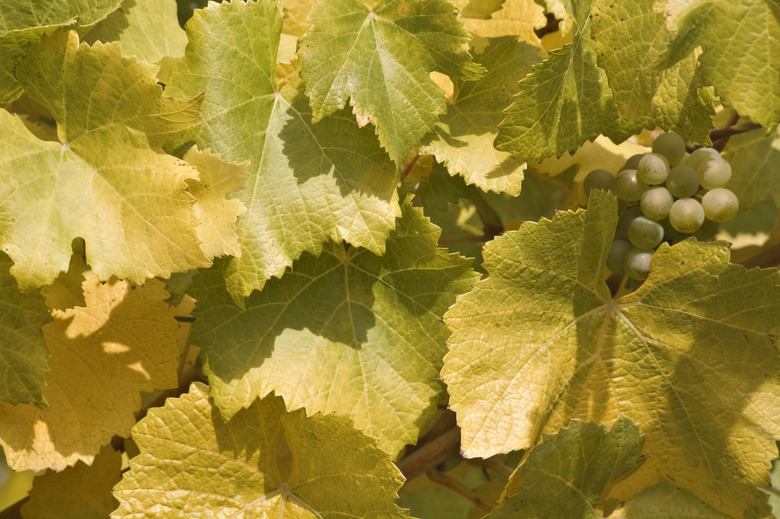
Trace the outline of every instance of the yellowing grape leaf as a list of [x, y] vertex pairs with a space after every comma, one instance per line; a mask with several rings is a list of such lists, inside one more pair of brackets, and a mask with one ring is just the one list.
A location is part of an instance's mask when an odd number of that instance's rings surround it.
[[30, 404], [14, 405], [0, 402], [0, 439], [10, 466], [17, 470], [41, 470], [49, 468], [59, 471], [79, 460], [91, 464], [100, 447], [108, 443], [114, 435], [127, 436], [136, 420], [133, 413], [140, 409], [140, 392], [176, 387], [179, 350], [176, 340], [177, 324], [164, 301], [168, 297], [161, 282], [152, 279], [143, 287], [137, 287], [125, 281], [113, 281], [102, 285], [93, 274], [83, 282], [86, 306], [53, 312], [54, 322], [44, 326], [43, 331], [50, 353], [43, 394], [50, 407], [44, 410]]
[[484, 256], [489, 278], [478, 283], [445, 314], [445, 322], [453, 332], [442, 374], [463, 432], [462, 449], [467, 456], [485, 456], [533, 446], [544, 432], [555, 431], [573, 418], [611, 424], [621, 413], [635, 421], [646, 438], [644, 451], [647, 461], [616, 491], [624, 500], [665, 477], [722, 512], [740, 516], [757, 506], [761, 496], [756, 488], [767, 484], [769, 461], [777, 456], [776, 440], [780, 437], [780, 360], [777, 341], [780, 334], [780, 290], [777, 270], [746, 269], [728, 263], [729, 252], [725, 242], [703, 243], [690, 239], [671, 247], [662, 244], [654, 254], [649, 277], [638, 290], [614, 301], [605, 282], [605, 259], [611, 245], [617, 218], [616, 199], [600, 191], [593, 191], [588, 210], [563, 213], [505, 234], [486, 246]]
[[769, 200], [774, 200], [775, 204], [780, 206], [780, 142], [780, 125], [770, 132], [763, 128], [731, 136], [723, 153], [723, 158], [729, 162], [733, 169], [732, 179], [727, 186], [738, 196], [740, 209], [744, 210], [751, 209]]
[[703, 144], [710, 144], [709, 131], [713, 125], [712, 121], [714, 96], [710, 88], [706, 88], [699, 73], [697, 56], [692, 53], [671, 67], [663, 70], [653, 69], [653, 65], [666, 50], [672, 37], [667, 29], [663, 13], [655, 11], [655, 0], [632, 0], [617, 2], [610, 0], [594, 0], [592, 13], [593, 33], [599, 65], [606, 72], [613, 97], [617, 104], [622, 118], [629, 120], [641, 119], [645, 128], [659, 127], [677, 132]]
[[44, 376], [47, 370], [48, 351], [40, 328], [51, 319], [44, 303], [44, 299], [39, 293], [21, 294], [9, 270], [13, 262], [4, 254], [0, 252], [0, 304], [2, 308], [0, 312], [0, 400], [13, 404], [33, 403], [40, 407], [45, 407], [46, 403], [43, 396]]
[[567, 151], [574, 150], [588, 140], [592, 140], [602, 133], [619, 143], [641, 128], [636, 123], [621, 121], [617, 105], [612, 97], [605, 72], [598, 66], [595, 42], [591, 38], [590, 0], [576, 0], [571, 2], [572, 14], [577, 28], [572, 43], [550, 53], [549, 58], [533, 68], [532, 73], [521, 80], [513, 103], [505, 110], [506, 118], [501, 122], [495, 148], [511, 153], [519, 159], [535, 159], [540, 160], [552, 155], [560, 156]]
[[577, 166], [577, 172], [580, 182], [591, 171], [595, 169], [605, 169], [614, 173], [618, 172], [632, 155], [649, 153], [650, 149], [641, 145], [627, 141], [617, 145], [604, 136], [599, 136], [594, 141], [585, 143], [574, 152], [558, 157], [549, 157], [539, 162], [531, 162], [528, 166], [540, 173], [551, 176], [556, 176], [566, 171], [573, 166]]
[[359, 0], [324, 0], [315, 5], [308, 19], [312, 26], [302, 40], [299, 50], [301, 70], [315, 121], [344, 107], [348, 98], [361, 127], [369, 122], [374, 124], [381, 143], [395, 163], [400, 165], [407, 154], [433, 126], [438, 116], [446, 110], [445, 95], [430, 77], [430, 72], [439, 71], [453, 78], [476, 80], [481, 74], [480, 67], [471, 62], [468, 50], [469, 35], [456, 16], [456, 8], [447, 0], [382, 0], [370, 9]]
[[239, 218], [236, 227], [242, 258], [230, 260], [225, 272], [230, 292], [239, 304], [254, 290], [262, 288], [268, 277], [281, 275], [288, 266], [306, 250], [317, 255], [328, 238], [364, 247], [377, 254], [384, 252], [384, 242], [399, 212], [396, 189], [397, 175], [393, 164], [384, 153], [370, 129], [360, 129], [346, 110], [312, 125], [310, 111], [303, 95], [292, 92], [284, 96], [275, 90], [274, 72], [282, 20], [277, 4], [264, 0], [256, 3], [211, 4], [208, 8], [196, 12], [187, 27], [190, 40], [185, 56], [173, 72], [165, 92], [188, 97], [205, 91], [203, 123], [191, 132], [198, 144], [221, 154], [224, 159], [236, 162], [252, 161], [247, 184], [235, 197], [246, 205], [248, 211]]
[[[533, 0], [504, 0], [500, 9], [491, 11], [486, 17], [484, 11], [471, 12], [467, 11], [461, 13], [464, 24], [469, 31], [479, 36], [487, 38], [492, 37], [511, 36], [532, 45], [538, 49], [541, 48], [541, 42], [534, 30], [546, 26], [546, 20], [543, 7], [539, 5]], [[481, 7], [491, 6], [491, 2], [473, 0], [469, 3], [469, 7], [475, 4]]]
[[456, 100], [448, 106], [447, 113], [441, 116], [435, 127], [435, 131], [421, 148], [421, 152], [434, 154], [439, 162], [444, 162], [452, 175], [461, 174], [469, 184], [474, 184], [486, 191], [507, 192], [514, 196], [520, 192], [525, 164], [513, 158], [509, 153], [496, 150], [492, 144], [498, 132], [497, 128], [504, 116], [502, 112], [511, 102], [512, 97], [518, 88], [516, 83], [530, 71], [530, 66], [537, 61], [537, 49], [510, 37], [498, 39], [491, 39], [483, 54], [476, 56], [477, 62], [484, 66], [487, 74], [477, 81], [455, 81]]
[[29, 501], [22, 506], [22, 518], [27, 519], [105, 519], [119, 505], [111, 493], [112, 487], [120, 481], [122, 460], [119, 452], [115, 451], [109, 446], [104, 446], [95, 458], [91, 466], [80, 463], [66, 469], [62, 473], [47, 472], [34, 479]]
[[545, 435], [539, 445], [534, 446], [521, 463], [512, 477], [517, 483], [516, 491], [490, 513], [485, 519], [560, 518], [575, 518], [600, 519], [615, 506], [608, 498], [609, 492], [616, 482], [620, 481], [639, 467], [643, 461], [641, 454], [643, 440], [636, 425], [622, 415], [609, 430], [592, 422], [574, 421], [556, 434]]
[[186, 34], [178, 24], [176, 0], [124, 0], [120, 8], [99, 24], [96, 30], [102, 41], [118, 41], [122, 47], [122, 54], [126, 56], [136, 56], [140, 59], [152, 63], [157, 63], [164, 57], [169, 56], [174, 58], [183, 56], [187, 40]]
[[396, 229], [388, 236], [386, 253], [380, 258], [365, 249], [345, 248], [341, 243], [328, 245], [317, 258], [305, 254], [278, 280], [273, 280], [246, 300], [246, 310], [242, 311], [229, 300], [221, 274], [215, 268], [196, 277], [189, 292], [198, 301], [191, 341], [201, 348], [203, 370], [211, 383], [211, 394], [226, 419], [272, 391], [284, 398], [290, 410], [304, 407], [310, 415], [316, 412], [352, 415], [356, 427], [379, 439], [379, 446], [395, 455], [404, 444], [416, 442], [422, 423], [443, 394], [438, 378], [447, 330], [439, 320], [458, 294], [467, 290], [476, 277], [466, 259], [436, 248], [439, 230], [407, 201]]
[[281, 399], [270, 397], [256, 402], [250, 408], [235, 415], [230, 422], [224, 422], [208, 397], [208, 387], [196, 382], [187, 394], [166, 401], [164, 407], [152, 409], [133, 429], [133, 437], [141, 453], [130, 460], [130, 469], [113, 491], [121, 506], [110, 516], [115, 519], [141, 517], [153, 510], [158, 519], [202, 517], [265, 517], [298, 519], [379, 518], [388, 519], [409, 517], [393, 503], [404, 480], [386, 453], [377, 448], [375, 442], [354, 429], [346, 417], [315, 415], [307, 418], [302, 410], [288, 414]]
[[9, 173], [1, 186], [0, 245], [15, 262], [12, 272], [23, 291], [52, 282], [68, 266], [72, 240], [79, 237], [85, 240], [87, 261], [102, 281], [113, 275], [136, 282], [212, 264], [201, 248], [189, 185], [198, 182], [197, 170], [181, 160], [163, 153], [158, 146], [182, 133], [197, 122], [199, 99], [181, 102], [164, 97], [154, 77], [155, 66], [121, 57], [118, 44], [79, 45], [75, 32], [54, 34], [28, 50], [16, 74], [29, 95], [45, 106], [57, 121], [59, 142], [42, 141], [31, 134], [18, 118], [4, 111], [0, 115], [0, 168]]
[[246, 182], [249, 163], [233, 164], [222, 161], [218, 155], [192, 147], [184, 154], [184, 159], [198, 170], [200, 177], [199, 182], [191, 182], [190, 191], [196, 199], [193, 209], [198, 222], [197, 229], [198, 236], [202, 243], [202, 249], [209, 258], [226, 255], [241, 256], [241, 251], [234, 227], [237, 217], [247, 209], [240, 200], [223, 200], [226, 196], [243, 188]]
[[51, 33], [62, 27], [70, 26], [83, 28], [93, 25], [106, 17], [120, 5], [121, 0], [59, 0], [55, 2], [42, 2], [11, 0], [0, 0], [0, 74], [0, 109], [21, 95], [22, 89], [14, 74], [15, 63], [25, 52], [27, 45], [37, 41], [43, 36]]
[[609, 519], [628, 519], [667, 518], [696, 519], [700, 518], [713, 519], [727, 519], [731, 516], [723, 514], [703, 503], [688, 491], [676, 488], [664, 478], [656, 485], [648, 489], [629, 501], [621, 508], [609, 515]]
[[667, 53], [656, 63], [662, 66], [669, 66], [684, 58], [700, 45], [703, 51], [699, 57], [702, 76], [706, 84], [713, 85], [716, 93], [724, 103], [731, 105], [742, 115], [747, 116], [766, 127], [775, 127], [780, 121], [780, 16], [780, 8], [776, 0], [668, 0], [664, 10], [668, 16], [668, 24], [674, 35]]

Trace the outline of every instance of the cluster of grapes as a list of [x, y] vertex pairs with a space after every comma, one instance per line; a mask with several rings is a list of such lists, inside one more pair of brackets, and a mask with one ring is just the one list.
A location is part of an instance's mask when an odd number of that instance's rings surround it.
[[732, 175], [731, 167], [714, 148], [701, 147], [688, 155], [683, 138], [674, 133], [664, 133], [654, 140], [651, 153], [632, 156], [615, 177], [609, 171], [598, 169], [589, 173], [584, 182], [585, 193], [595, 189], [607, 189], [615, 192], [621, 200], [621, 215], [613, 244], [607, 259], [607, 267], [613, 272], [640, 281], [647, 279], [652, 253], [663, 240], [673, 244], [691, 235], [702, 240], [712, 238], [718, 230], [719, 222], [726, 222], [735, 216], [739, 208], [737, 196], [725, 187]]

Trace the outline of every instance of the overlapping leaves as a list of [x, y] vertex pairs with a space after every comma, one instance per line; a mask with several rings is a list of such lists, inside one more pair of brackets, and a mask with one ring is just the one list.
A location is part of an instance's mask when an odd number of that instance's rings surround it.
[[377, 448], [374, 441], [352, 428], [348, 418], [317, 415], [307, 418], [302, 410], [288, 414], [281, 399], [271, 397], [258, 401], [225, 424], [208, 397], [208, 387], [196, 383], [181, 397], [167, 400], [163, 408], [154, 409], [133, 428], [133, 437], [141, 453], [130, 460], [130, 469], [113, 491], [121, 506], [111, 515], [116, 519], [142, 516], [154, 509], [161, 519], [209, 516], [240, 517], [281, 517], [298, 519], [360, 517], [404, 518], [409, 515], [393, 504], [403, 479], [386, 454]]
[[622, 489], [625, 498], [656, 482], [660, 473], [721, 511], [740, 515], [760, 505], [761, 497], [755, 487], [767, 484], [768, 464], [778, 454], [774, 441], [780, 437], [780, 360], [776, 343], [780, 294], [777, 271], [750, 270], [729, 264], [726, 244], [685, 241], [671, 248], [663, 246], [655, 253], [649, 279], [636, 291], [616, 301], [611, 298], [604, 280], [604, 263], [616, 225], [616, 201], [594, 191], [587, 211], [558, 214], [553, 220], [527, 225], [492, 242], [483, 254], [490, 277], [479, 283], [446, 314], [445, 321], [453, 332], [443, 374], [463, 432], [463, 451], [470, 456], [484, 456], [534, 445], [543, 432], [555, 431], [573, 417], [611, 423], [621, 412], [635, 421], [646, 438], [646, 461]]
[[189, 97], [205, 92], [202, 114], [203, 122], [190, 133], [201, 147], [208, 147], [235, 162], [251, 161], [248, 183], [236, 196], [248, 209], [236, 224], [241, 254], [227, 263], [224, 273], [230, 292], [239, 303], [254, 290], [262, 288], [269, 276], [280, 276], [289, 265], [305, 251], [318, 254], [327, 238], [367, 248], [378, 255], [384, 251], [384, 242], [398, 212], [395, 168], [381, 149], [370, 129], [360, 129], [346, 110], [312, 124], [312, 114], [303, 95], [289, 88], [284, 95], [276, 91], [275, 68], [282, 21], [278, 5], [267, 0], [258, 2], [214, 4], [194, 15], [186, 27], [190, 40], [185, 56], [172, 73], [167, 90], [172, 95]]
[[444, 0], [383, 0], [369, 8], [359, 0], [325, 0], [315, 5], [308, 19], [313, 25], [301, 42], [300, 54], [302, 65], [301, 72], [316, 120], [343, 108], [349, 98], [360, 125], [374, 122], [380, 141], [396, 164], [400, 164], [412, 147], [417, 145], [425, 133], [432, 130], [437, 116], [446, 110], [445, 95], [429, 76], [431, 72], [438, 71], [457, 79], [475, 80], [482, 74], [480, 67], [471, 62], [467, 51], [469, 35], [457, 18], [455, 6]]
[[196, 278], [191, 294], [198, 300], [192, 342], [202, 348], [203, 368], [209, 380], [216, 404], [227, 419], [270, 391], [282, 396], [291, 409], [305, 407], [308, 412], [336, 413], [354, 416], [355, 426], [380, 439], [379, 446], [396, 454], [404, 444], [414, 442], [427, 416], [443, 394], [438, 378], [447, 330], [439, 320], [458, 294], [466, 291], [475, 278], [466, 259], [436, 249], [439, 230], [406, 201], [397, 229], [390, 234], [386, 252], [381, 258], [364, 249], [345, 249], [342, 244], [329, 244], [317, 258], [305, 254], [280, 280], [271, 280], [261, 292], [251, 295], [243, 312], [229, 299], [219, 272], [213, 269]]

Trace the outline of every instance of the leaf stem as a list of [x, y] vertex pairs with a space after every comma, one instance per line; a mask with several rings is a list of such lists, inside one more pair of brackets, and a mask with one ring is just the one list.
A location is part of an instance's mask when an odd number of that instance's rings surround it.
[[434, 470], [431, 470], [426, 473], [430, 479], [436, 483], [449, 488], [461, 495], [470, 501], [476, 506], [486, 512], [491, 512], [492, 508], [489, 504], [485, 503], [477, 494], [455, 479], [447, 475]]

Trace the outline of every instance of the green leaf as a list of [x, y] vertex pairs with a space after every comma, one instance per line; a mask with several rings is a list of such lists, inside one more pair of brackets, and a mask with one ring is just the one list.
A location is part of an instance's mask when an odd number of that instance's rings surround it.
[[183, 56], [187, 40], [186, 34], [179, 25], [177, 15], [177, 5], [175, 0], [124, 0], [120, 8], [98, 25], [97, 30], [102, 41], [118, 41], [122, 46], [122, 54], [126, 56], [136, 55], [139, 59], [152, 63], [156, 63], [166, 56], [177, 58]]
[[741, 211], [756, 207], [769, 200], [774, 200], [775, 204], [780, 206], [780, 171], [777, 166], [780, 162], [780, 125], [773, 130], [769, 132], [763, 128], [731, 136], [723, 153], [723, 158], [727, 160], [733, 168], [733, 176], [727, 187], [733, 191], [738, 197]]
[[512, 494], [489, 514], [486, 519], [517, 518], [569, 518], [598, 519], [604, 516], [604, 511], [613, 505], [606, 500], [613, 485], [637, 469], [643, 461], [641, 454], [643, 440], [636, 425], [622, 415], [609, 430], [592, 422], [573, 421], [568, 427], [555, 434], [544, 436], [541, 443], [529, 452], [512, 477], [520, 482], [517, 492]]
[[22, 518], [27, 519], [105, 519], [118, 505], [111, 492], [113, 486], [121, 480], [122, 455], [108, 446], [104, 446], [89, 467], [82, 462], [59, 473], [47, 472], [35, 478], [29, 500], [22, 506]]
[[245, 204], [247, 212], [239, 218], [236, 229], [241, 250], [239, 258], [230, 259], [225, 271], [229, 290], [239, 305], [254, 289], [261, 289], [269, 277], [281, 275], [288, 266], [305, 251], [318, 254], [326, 240], [345, 241], [380, 254], [384, 251], [384, 243], [399, 211], [396, 190], [397, 174], [372, 132], [358, 127], [351, 115], [343, 111], [312, 126], [310, 111], [304, 97], [293, 92], [284, 97], [275, 90], [274, 70], [282, 21], [278, 6], [268, 1], [256, 3], [215, 4], [194, 14], [187, 27], [190, 42], [185, 56], [174, 71], [165, 92], [180, 96], [191, 96], [206, 91], [202, 112], [204, 122], [191, 132], [198, 144], [221, 154], [224, 159], [236, 162], [251, 160], [248, 184], [234, 196]]
[[64, 0], [53, 2], [42, 2], [11, 0], [0, 0], [0, 75], [0, 108], [6, 105], [22, 94], [22, 87], [18, 82], [14, 74], [15, 63], [25, 52], [27, 46], [37, 41], [43, 36], [51, 33], [62, 27], [89, 27], [103, 19], [120, 6], [121, 0]]
[[27, 93], [46, 107], [55, 117], [60, 143], [40, 140], [29, 133], [20, 119], [4, 111], [0, 115], [0, 168], [10, 173], [0, 188], [3, 202], [0, 244], [14, 261], [12, 272], [23, 291], [51, 283], [69, 264], [72, 239], [85, 239], [87, 260], [101, 280], [107, 280], [113, 275], [140, 283], [149, 278], [210, 265], [210, 259], [204, 253], [195, 228], [194, 199], [187, 186], [198, 181], [197, 170], [177, 158], [163, 154], [158, 146], [195, 124], [200, 99], [184, 102], [164, 98], [154, 78], [156, 67], [120, 57], [118, 44], [78, 45], [77, 36], [72, 32], [47, 37], [29, 50], [16, 72]]
[[513, 158], [509, 153], [496, 150], [492, 144], [498, 132], [498, 125], [504, 117], [503, 111], [511, 102], [512, 96], [518, 91], [517, 82], [530, 72], [530, 66], [538, 60], [538, 49], [509, 37], [490, 40], [489, 46], [477, 60], [488, 72], [478, 81], [455, 81], [456, 99], [436, 124], [435, 132], [422, 147], [421, 152], [434, 154], [439, 162], [444, 162], [452, 175], [462, 175], [467, 183], [476, 185], [485, 191], [507, 192], [513, 196], [520, 192], [525, 164]]
[[607, 74], [612, 94], [618, 106], [622, 118], [628, 120], [641, 119], [645, 128], [659, 127], [677, 132], [703, 144], [710, 144], [709, 131], [713, 126], [711, 118], [714, 114], [713, 103], [715, 99], [710, 89], [706, 89], [698, 70], [698, 60], [694, 54], [690, 54], [670, 68], [662, 70], [652, 69], [653, 65], [666, 50], [672, 37], [667, 29], [663, 13], [655, 11], [655, 0], [634, 0], [619, 2], [608, 0], [595, 0], [592, 13], [593, 33], [599, 65]]
[[775, 127], [780, 120], [780, 44], [780, 7], [775, 0], [698, 0], [694, 2], [673, 1], [666, 9], [669, 17], [668, 24], [675, 33], [666, 56], [657, 63], [662, 66], [669, 66], [686, 56], [700, 45], [703, 51], [699, 57], [701, 73], [706, 84], [714, 85], [716, 93], [722, 101], [734, 107], [742, 116], [747, 116], [766, 127]]
[[[52, 311], [55, 320], [42, 328], [50, 354], [43, 395], [49, 405], [45, 410], [30, 404], [11, 405], [0, 401], [0, 441], [10, 466], [16, 470], [42, 470], [48, 468], [59, 471], [81, 460], [90, 465], [102, 446], [108, 444], [115, 435], [126, 437], [136, 420], [134, 414], [141, 409], [141, 393], [176, 387], [180, 353], [176, 337], [178, 326], [165, 301], [168, 296], [159, 280], [151, 280], [142, 288], [117, 279], [103, 285], [93, 274], [82, 283], [86, 304], [61, 311]], [[69, 291], [62, 285], [52, 290]], [[60, 296], [69, 299], [71, 295], [66, 293]], [[60, 299], [54, 294], [50, 294], [52, 299]]]
[[48, 350], [40, 327], [52, 320], [44, 303], [44, 299], [39, 293], [23, 294], [19, 292], [16, 282], [9, 272], [12, 262], [5, 254], [0, 253], [0, 303], [2, 307], [0, 314], [0, 379], [0, 400], [13, 404], [20, 404], [33, 402], [40, 407], [46, 407], [46, 402], [43, 396], [44, 376], [48, 369], [47, 364]]
[[348, 517], [381, 518], [385, 519], [409, 517], [393, 503], [404, 480], [387, 455], [377, 448], [374, 441], [352, 428], [347, 418], [315, 415], [307, 418], [303, 411], [286, 413], [281, 399], [269, 397], [259, 401], [226, 423], [208, 398], [208, 387], [195, 382], [186, 395], [167, 400], [163, 408], [154, 408], [133, 428], [133, 437], [141, 453], [130, 460], [130, 469], [113, 491], [121, 506], [110, 517], [117, 519], [143, 516], [153, 509], [157, 518], [222, 517], [281, 517], [295, 519], [334, 519]]
[[505, 234], [486, 245], [484, 265], [490, 276], [465, 295], [444, 316], [453, 333], [442, 374], [463, 431], [462, 450], [468, 456], [483, 456], [531, 447], [543, 432], [553, 432], [573, 418], [611, 424], [621, 412], [633, 420], [646, 437], [644, 455], [648, 458], [624, 489], [628, 497], [653, 484], [663, 475], [722, 512], [740, 515], [758, 505], [758, 486], [767, 484], [769, 461], [777, 456], [776, 439], [780, 438], [780, 357], [778, 350], [780, 295], [777, 270], [746, 269], [729, 263], [729, 250], [724, 242], [700, 243], [690, 239], [672, 247], [661, 245], [654, 255], [649, 278], [638, 290], [616, 301], [611, 298], [605, 282], [605, 261], [618, 219], [615, 198], [594, 190], [587, 211], [567, 212]]
[[436, 248], [439, 230], [406, 201], [403, 216], [388, 239], [387, 251], [381, 258], [364, 249], [350, 248], [346, 252], [342, 244], [329, 244], [318, 257], [304, 255], [278, 280], [273, 280], [247, 300], [244, 312], [231, 302], [220, 274], [215, 268], [197, 276], [189, 293], [198, 300], [191, 342], [201, 348], [202, 367], [211, 385], [211, 393], [222, 414], [228, 419], [258, 398], [272, 392], [283, 397], [290, 409], [306, 408], [308, 413], [333, 413], [353, 415], [356, 427], [379, 439], [380, 447], [394, 454], [405, 444], [415, 442], [421, 426], [443, 394], [438, 378], [447, 330], [439, 320], [458, 294], [466, 291], [475, 278], [468, 260]]
[[432, 71], [439, 71], [453, 78], [476, 79], [481, 75], [481, 68], [470, 61], [468, 50], [469, 35], [456, 16], [456, 8], [446, 0], [382, 0], [370, 9], [358, 0], [325, 0], [315, 5], [308, 19], [313, 26], [302, 39], [299, 54], [301, 61], [301, 74], [305, 82], [315, 121], [344, 107], [348, 99], [361, 126], [371, 122], [375, 124], [379, 140], [396, 164], [400, 164], [407, 154], [433, 126], [438, 116], [446, 110], [444, 93], [429, 76]]
[[611, 95], [605, 72], [597, 65], [596, 45], [591, 36], [590, 0], [574, 0], [571, 13], [578, 27], [572, 43], [550, 53], [549, 59], [534, 67], [532, 73], [521, 80], [513, 103], [505, 110], [506, 118], [501, 122], [495, 148], [508, 152], [521, 159], [541, 159], [553, 155], [559, 156], [604, 133], [618, 143], [642, 127], [635, 123], [621, 122], [617, 106]]
[[608, 517], [616, 519], [699, 519], [703, 518], [712, 519], [726, 519], [730, 516], [721, 513], [697, 499], [691, 492], [676, 488], [666, 479], [661, 479], [660, 483], [644, 491], [636, 497], [632, 499], [622, 508]]

